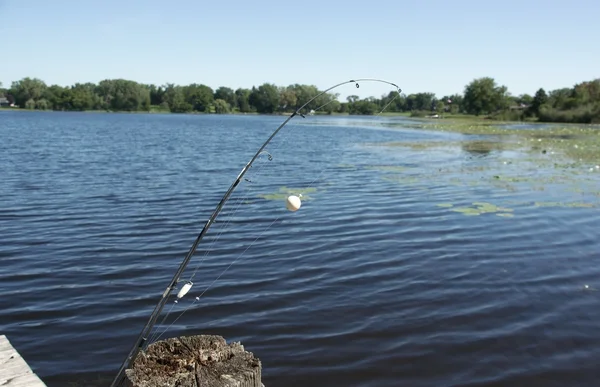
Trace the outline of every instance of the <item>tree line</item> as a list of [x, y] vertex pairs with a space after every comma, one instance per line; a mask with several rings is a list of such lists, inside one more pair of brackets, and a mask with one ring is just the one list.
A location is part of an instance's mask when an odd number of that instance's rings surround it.
[[533, 96], [526, 94], [514, 96], [509, 93], [506, 87], [497, 85], [493, 78], [485, 77], [473, 81], [465, 87], [461, 108], [461, 112], [478, 115], [487, 115], [494, 118], [517, 120], [535, 120], [543, 122], [600, 123], [600, 79], [578, 83], [570, 88], [561, 88], [547, 92], [542, 88], [538, 89]]
[[[231, 113], [259, 113], [266, 114], [292, 112], [321, 92], [316, 86], [297, 84], [286, 86], [265, 83], [257, 87], [234, 89], [222, 86], [215, 90], [204, 84], [177, 85], [169, 84], [159, 86], [122, 79], [109, 79], [94, 83], [77, 83], [70, 86], [48, 85], [40, 79], [27, 77], [12, 83], [9, 88], [0, 88], [0, 97], [4, 96], [6, 103], [25, 109], [68, 111], [104, 110], [109, 111], [161, 111], [177, 113], [189, 113], [194, 112], [224, 114]], [[377, 114], [384, 106], [388, 112], [407, 112], [414, 116], [438, 114], [468, 114], [499, 119], [592, 123], [600, 122], [600, 79], [579, 83], [570, 88], [564, 88], [547, 92], [541, 87], [534, 95], [524, 94], [516, 96], [509, 93], [506, 86], [500, 85], [491, 77], [482, 77], [474, 80], [464, 87], [464, 93], [437, 97], [434, 93], [424, 92], [398, 95], [394, 91], [379, 98], [374, 97], [360, 98], [355, 95], [348, 96], [345, 101], [338, 101], [339, 94], [325, 93], [307, 106], [307, 112], [312, 109], [331, 114], [340, 113], [367, 115]]]

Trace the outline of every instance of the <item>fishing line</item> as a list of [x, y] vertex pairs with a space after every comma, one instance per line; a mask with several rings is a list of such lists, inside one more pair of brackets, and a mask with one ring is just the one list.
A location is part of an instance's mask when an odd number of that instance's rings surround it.
[[322, 105], [315, 109], [314, 110], [315, 112], [320, 110], [329, 104], [335, 101], [337, 101], [337, 98], [332, 98], [331, 100]]
[[[248, 199], [255, 186], [254, 182], [259, 181], [262, 176], [266, 166], [270, 164], [273, 159], [272, 153], [276, 153], [289, 142], [292, 132], [287, 132], [279, 137], [279, 141], [271, 143], [276, 146], [269, 152], [265, 150], [261, 153], [267, 154], [269, 162], [265, 161], [258, 165], [258, 168], [253, 169], [251, 180], [247, 178], [244, 179], [246, 183], [245, 192], [240, 197], [234, 205], [234, 210], [227, 216], [226, 221], [221, 226], [219, 231], [205, 251], [204, 255], [200, 258], [193, 272], [186, 283], [193, 285], [193, 281], [202, 263], [212, 251], [214, 246], [221, 236], [226, 230], [232, 219], [237, 213], [242, 204]], [[178, 303], [178, 299], [175, 299], [171, 304], [170, 308], [157, 325], [163, 327]], [[158, 328], [147, 342], [150, 343], [157, 341]], [[323, 105], [324, 106], [336, 100], [335, 98]], [[180, 313], [185, 313], [189, 307]], [[256, 168], [256, 163], [251, 166]], [[271, 227], [269, 226], [264, 232], [265, 232]], [[223, 272], [218, 278], [219, 278], [225, 273]], [[210, 289], [206, 289], [203, 293]], [[239, 256], [236, 260], [240, 258]]]
[[[234, 205], [235, 209], [229, 216], [227, 221], [211, 244], [208, 250], [206, 250], [204, 255], [199, 261], [193, 273], [187, 283], [188, 283], [191, 289], [193, 279], [202, 263], [209, 253], [216, 242], [223, 233], [231, 220], [238, 210], [242, 203], [249, 196], [244, 195], [238, 200], [237, 205]], [[197, 301], [199, 301], [199, 296], [191, 304], [182, 311], [176, 319], [159, 334], [159, 328], [155, 331], [149, 341], [150, 344], [160, 339], [172, 325], [182, 317], [184, 313], [194, 306]], [[163, 327], [178, 302], [177, 298], [171, 305], [169, 310], [158, 325]], [[329, 168], [324, 168], [303, 190], [311, 189]], [[281, 143], [275, 148], [278, 150], [286, 143], [291, 136], [292, 132], [286, 133], [288, 134], [280, 137]], [[399, 95], [399, 91], [375, 116], [376, 117], [380, 116]], [[251, 244], [248, 248], [229, 265], [217, 278], [217, 281], [230, 268], [233, 263], [237, 262], [246, 251], [250, 248]], [[319, 111], [332, 102], [338, 100], [333, 96], [330, 100], [315, 109], [311, 109], [311, 111]], [[258, 171], [261, 175], [266, 163], [262, 163]], [[200, 296], [204, 295], [216, 281], [216, 279], [209, 287], [205, 289]], [[247, 186], [245, 193], [249, 195], [252, 187]], [[272, 156], [269, 153], [269, 160], [272, 160]], [[338, 154], [344, 152], [341, 148]], [[271, 226], [270, 226], [262, 232], [266, 232]]]
[[[239, 197], [234, 207], [233, 211], [228, 215], [226, 222], [222, 226], [217, 234], [213, 239], [210, 245], [206, 250], [204, 256], [200, 260], [192, 274], [189, 279], [190, 283], [195, 276], [202, 262], [208, 255], [218, 240], [227, 228], [233, 218], [237, 213], [242, 204], [250, 197], [250, 192], [253, 188], [252, 183], [249, 179], [245, 179], [246, 185], [244, 194]], [[252, 178], [255, 181], [262, 175], [262, 171], [267, 163], [262, 163], [256, 171], [256, 178]], [[263, 152], [268, 154], [268, 160], [272, 161], [273, 158], [271, 154], [265, 151]]]
[[[263, 159], [263, 162], [257, 165], [255, 164], [252, 165], [252, 180], [246, 178], [243, 180], [247, 183], [244, 192], [233, 205], [234, 209], [226, 217], [226, 222], [222, 223], [219, 231], [203, 254], [196, 265], [195, 269], [186, 282], [189, 286], [193, 286], [193, 281], [202, 263], [212, 251], [213, 247], [227, 229], [231, 221], [245, 201], [247, 201], [255, 187], [255, 182], [259, 181], [262, 176], [266, 166], [271, 164], [269, 162], [274, 159], [271, 153], [275, 153], [280, 150], [283, 146], [287, 144], [291, 136], [291, 133], [286, 133], [278, 137], [280, 141], [271, 143], [276, 146], [270, 152], [263, 150], [260, 154], [266, 154], [268, 162]], [[156, 324], [159, 326], [163, 326], [170, 316], [178, 303], [179, 299], [176, 298], [172, 303], [166, 314], [162, 317], [161, 321]], [[158, 330], [156, 330], [147, 342], [150, 343], [157, 341]], [[328, 104], [336, 99], [333, 99], [326, 104]]]
[[[197, 296], [192, 303], [184, 309], [172, 323], [164, 329], [162, 333], [158, 334], [158, 330], [153, 334], [150, 343], [159, 340], [183, 315], [185, 313], [196, 304], [199, 300], [211, 287], [214, 283], [224, 275], [226, 271], [246, 253], [253, 243], [252, 243], [207, 287], [198, 298]], [[315, 184], [329, 168], [324, 168], [304, 189], [300, 189], [300, 191], [312, 188]], [[399, 91], [374, 117], [379, 117], [395, 100], [400, 95]], [[286, 143], [291, 136], [293, 131], [289, 131], [286, 135], [280, 137], [281, 143], [276, 149], [278, 150]], [[170, 310], [158, 326], [163, 326], [168, 317], [171, 313], [174, 307], [178, 301], [176, 299], [172, 304]], [[328, 101], [315, 109], [311, 111], [319, 111], [327, 105], [338, 99], [334, 97]], [[206, 256], [206, 253], [195, 268], [192, 278], [194, 277], [200, 265]], [[262, 235], [280, 218], [278, 217], [260, 234]], [[342, 153], [344, 149], [339, 149], [338, 154]], [[238, 205], [233, 213], [236, 213], [239, 207]], [[223, 228], [218, 235], [220, 236], [224, 230]], [[261, 171], [263, 166], [267, 164], [263, 164], [261, 167]], [[246, 190], [250, 192], [250, 187]]]
[[[123, 382], [125, 377], [125, 369], [132, 366], [138, 354], [148, 343], [148, 337], [152, 331], [158, 319], [172, 292], [176, 287], [182, 275], [193, 256], [198, 246], [222, 210], [224, 206], [240, 183], [249, 169], [271, 141], [290, 120], [298, 115], [303, 116], [300, 112], [318, 98], [332, 90], [344, 85], [354, 83], [358, 89], [360, 82], [378, 82], [394, 86], [400, 94], [400, 88], [395, 84], [391, 82], [374, 78], [362, 78], [360, 79], [345, 81], [334, 85], [319, 93], [307, 101], [289, 116], [275, 129], [250, 160], [242, 169], [220, 200], [213, 212], [198, 235], [181, 263], [169, 283], [151, 314], [149, 319], [141, 331], [128, 355], [124, 360], [110, 387], [115, 387]], [[237, 261], [238, 257], [228, 267]], [[186, 288], [186, 283], [180, 292]], [[257, 238], [245, 251], [258, 239]], [[273, 224], [280, 217], [277, 217]], [[267, 230], [269, 226], [263, 232]]]
[[[209, 247], [205, 252], [204, 256], [200, 259], [188, 281], [191, 282], [197, 273], [202, 262], [208, 255], [220, 237], [225, 231], [231, 220], [238, 211], [244, 201], [250, 197], [250, 193], [254, 188], [253, 183], [259, 181], [263, 174], [265, 167], [270, 163], [263, 162], [258, 168], [251, 170], [253, 171], [252, 180], [246, 178], [244, 179], [247, 183], [245, 193], [238, 199], [237, 204], [233, 204], [235, 208], [232, 213], [228, 216], [227, 220], [221, 228], [216, 237], [214, 238]], [[288, 144], [293, 133], [289, 131], [283, 133], [278, 136], [278, 141], [273, 141], [270, 145], [275, 147], [270, 148], [270, 153], [265, 150], [261, 153], [267, 153], [269, 162], [273, 160], [272, 154], [276, 154], [282, 148]], [[329, 104], [337, 100], [334, 96], [332, 99], [315, 110], [316, 111]], [[253, 169], [256, 165], [252, 165]]]
[[[209, 246], [205, 251], [203, 255], [198, 261], [195, 268], [186, 282], [189, 286], [193, 286], [193, 281], [200, 267], [209, 254], [213, 252], [213, 247], [227, 229], [231, 221], [238, 211], [243, 203], [249, 198], [251, 193], [254, 189], [254, 182], [259, 181], [262, 176], [266, 166], [273, 160], [272, 153], [276, 153], [289, 142], [292, 132], [288, 131], [279, 136], [279, 141], [274, 141], [269, 145], [275, 145], [269, 152], [265, 150], [261, 153], [268, 155], [268, 162], [264, 161], [255, 168], [256, 164], [252, 164], [252, 180], [245, 178], [245, 192], [237, 200], [233, 205], [234, 209], [226, 217], [226, 221], [221, 226], [218, 232], [211, 242]], [[154, 332], [148, 341], [149, 344], [158, 340], [186, 311], [194, 305], [192, 304], [181, 312], [174, 322], [159, 335], [159, 328]], [[177, 297], [171, 304], [167, 312], [157, 324], [159, 327], [164, 326], [166, 322], [179, 302]], [[332, 99], [317, 109], [321, 109], [324, 106], [336, 100], [334, 97]], [[220, 278], [224, 272], [216, 278]], [[202, 294], [206, 293], [207, 289]], [[264, 232], [268, 230], [269, 226]], [[236, 261], [240, 258], [239, 256]]]
[[[234, 210], [226, 217], [227, 221], [221, 226], [219, 231], [207, 249], [206, 249], [204, 254], [200, 259], [195, 269], [186, 282], [187, 283], [193, 284], [193, 280], [202, 263], [212, 250], [214, 246], [224, 232], [227, 228], [235, 214], [236, 214], [241, 206], [250, 196], [250, 192], [252, 189], [252, 181], [245, 179], [247, 183], [244, 194], [240, 196], [234, 206]], [[175, 299], [171, 304], [170, 308], [157, 325], [159, 326], [163, 326], [173, 311], [173, 310], [178, 303], [178, 299]], [[259, 176], [260, 177], [264, 168], [268, 163], [264, 162], [259, 164], [255, 174], [257, 176], [252, 178], [255, 182]], [[157, 340], [156, 336], [158, 333], [158, 329], [150, 338], [147, 342], [151, 343]], [[268, 161], [272, 161], [274, 157], [268, 152], [262, 151], [268, 155]]]
[[[222, 234], [224, 233], [232, 219], [243, 203], [250, 195], [250, 191], [254, 191], [251, 183], [246, 186], [245, 194], [238, 199], [233, 211], [228, 215], [227, 220], [221, 227], [218, 233], [211, 243], [209, 247], [205, 252], [198, 262], [193, 272], [186, 283], [193, 283], [192, 281], [197, 273], [201, 265], [209, 253], [213, 253], [212, 249]], [[160, 335], [158, 328], [153, 334], [149, 340], [148, 343], [154, 342], [160, 339], [160, 338], [186, 311], [194, 305], [192, 304], [183, 310], [173, 323], [166, 328]], [[162, 327], [173, 312], [173, 311], [179, 300], [176, 298], [171, 304], [170, 308], [157, 325]], [[267, 164], [266, 162], [259, 165], [261, 166], [256, 170], [256, 177], [253, 173], [252, 181], [257, 181], [257, 178], [261, 176]], [[216, 278], [218, 279], [229, 269], [230, 265]], [[279, 217], [262, 232], [264, 234]], [[242, 256], [252, 245], [252, 244], [242, 252]], [[240, 254], [234, 261], [240, 260], [241, 256]], [[200, 297], [210, 289], [207, 288]], [[272, 156], [269, 153], [269, 160], [272, 160]], [[248, 184], [253, 182], [247, 180]], [[281, 148], [282, 144], [277, 148]]]
[[261, 238], [268, 229], [279, 220], [281, 216], [277, 216], [261, 233], [221, 272], [221, 274], [210, 283], [199, 296], [195, 297], [189, 306], [183, 310], [177, 318], [168, 326], [164, 330], [155, 340], [159, 340], [183, 315], [183, 314], [193, 307], [212, 286], [240, 259], [254, 244], [257, 240]]
[[[229, 215], [226, 222], [221, 227], [219, 231], [211, 243], [208, 249], [206, 249], [204, 256], [200, 259], [188, 281], [191, 282], [197, 273], [201, 264], [211, 251], [213, 247], [227, 228], [233, 218], [237, 213], [242, 204], [247, 201], [250, 196], [250, 192], [254, 189], [254, 182], [258, 181], [262, 177], [265, 166], [270, 163], [264, 162], [253, 170], [252, 180], [245, 178], [246, 186], [244, 194], [239, 197], [236, 203], [233, 210]], [[273, 157], [271, 153], [264, 151], [261, 153], [266, 153], [268, 156], [268, 161], [272, 161]], [[252, 165], [253, 169], [254, 165]]]
[[[321, 178], [327, 169], [328, 170], [332, 168], [333, 167], [329, 167], [321, 170], [321, 171], [311, 182], [307, 187], [307, 189], [313, 188], [315, 182]], [[398, 92], [395, 97], [390, 100], [383, 108], [378, 114], [374, 115], [374, 117], [379, 117], [393, 102], [400, 94], [400, 89], [398, 89]], [[334, 158], [338, 158], [342, 153], [344, 149], [340, 149], [334, 156], [338, 156]]]

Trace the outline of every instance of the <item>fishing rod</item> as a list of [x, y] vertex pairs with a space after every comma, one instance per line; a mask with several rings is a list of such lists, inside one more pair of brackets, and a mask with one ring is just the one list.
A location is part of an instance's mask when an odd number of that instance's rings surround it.
[[[298, 115], [306, 117], [300, 112], [305, 108], [313, 101], [332, 90], [344, 85], [354, 83], [358, 89], [360, 87], [359, 82], [377, 82], [387, 84], [395, 87], [399, 96], [402, 90], [394, 83], [384, 80], [373, 78], [360, 78], [339, 83], [317, 94], [297, 109], [271, 134], [241, 171], [221, 199], [194, 242], [175, 273], [168, 286], [163, 293], [147, 322], [136, 340], [134, 345], [126, 358], [123, 362], [116, 376], [110, 387], [117, 387], [124, 381], [126, 369], [131, 368], [139, 352], [146, 343], [151, 332], [159, 316], [167, 302], [171, 294], [176, 287], [182, 274], [189, 263], [199, 244], [204, 237], [210, 227], [214, 222], [225, 204], [248, 170], [270, 142], [285, 125], [294, 117]], [[298, 209], [300, 204], [296, 197], [288, 201], [288, 209], [293, 210]], [[185, 295], [192, 285], [189, 281], [183, 286], [178, 295], [178, 297]]]

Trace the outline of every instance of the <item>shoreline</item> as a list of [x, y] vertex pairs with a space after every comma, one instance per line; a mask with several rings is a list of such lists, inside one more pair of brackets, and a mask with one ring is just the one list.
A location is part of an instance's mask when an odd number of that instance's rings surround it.
[[[360, 114], [340, 113], [334, 112], [332, 113], [314, 113], [315, 116], [350, 117], [374, 117], [379, 116], [391, 118], [396, 117], [401, 117], [425, 123], [462, 124], [473, 123], [471, 124], [488, 126], [509, 124], [540, 125], [555, 125], [596, 127], [600, 127], [600, 123], [585, 123], [567, 122], [524, 120], [507, 120], [495, 119], [488, 116], [477, 116], [459, 113], [443, 115], [439, 118], [423, 116], [412, 116], [410, 112], [386, 112], [379, 114]], [[229, 115], [242, 116], [290, 116], [293, 112], [260, 113], [254, 112], [231, 112], [225, 113], [201, 112], [195, 112], [177, 113], [163, 110], [133, 111], [80, 110], [50, 110], [28, 109], [16, 107], [0, 107], [0, 113], [5, 112], [31, 112], [54, 113], [75, 113], [98, 114], [154, 114], [177, 115], [220, 115], [225, 116]]]

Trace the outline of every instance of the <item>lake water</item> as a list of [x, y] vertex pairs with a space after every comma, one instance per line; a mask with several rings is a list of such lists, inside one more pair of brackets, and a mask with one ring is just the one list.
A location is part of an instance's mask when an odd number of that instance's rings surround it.
[[[414, 129], [414, 122], [400, 118], [315, 117], [295, 118], [277, 137], [257, 161], [199, 247], [182, 280], [193, 278], [194, 288], [179, 304], [167, 304], [168, 317], [157, 328], [156, 338], [208, 333], [239, 341], [262, 360], [265, 386], [587, 386], [600, 384], [600, 170], [546, 168], [543, 160], [498, 146], [471, 146], [463, 134]], [[108, 386], [192, 242], [239, 171], [284, 117], [0, 112], [0, 329], [49, 386]], [[283, 199], [288, 193], [303, 193], [303, 207], [295, 214], [286, 210]], [[452, 144], [457, 141], [464, 146], [428, 147], [427, 142]]]

